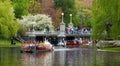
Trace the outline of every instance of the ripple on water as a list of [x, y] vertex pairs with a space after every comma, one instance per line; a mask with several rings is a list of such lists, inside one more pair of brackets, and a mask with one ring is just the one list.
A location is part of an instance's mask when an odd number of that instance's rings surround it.
[[55, 48], [54, 51], [69, 51], [76, 50], [80, 50], [80, 48]]

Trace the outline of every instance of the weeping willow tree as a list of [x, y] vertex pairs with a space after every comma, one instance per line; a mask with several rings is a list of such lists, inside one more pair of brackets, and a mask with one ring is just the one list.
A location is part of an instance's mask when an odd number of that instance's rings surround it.
[[93, 0], [92, 7], [92, 16], [91, 20], [92, 24], [92, 35], [93, 39], [105, 39], [107, 37], [108, 33], [107, 29], [108, 29], [107, 25], [106, 24], [108, 21], [111, 25], [109, 28], [109, 38], [117, 39], [120, 34], [120, 29], [119, 31], [120, 27], [120, 9], [119, 11], [120, 7], [120, 0], [108, 0], [110, 1], [106, 0]]

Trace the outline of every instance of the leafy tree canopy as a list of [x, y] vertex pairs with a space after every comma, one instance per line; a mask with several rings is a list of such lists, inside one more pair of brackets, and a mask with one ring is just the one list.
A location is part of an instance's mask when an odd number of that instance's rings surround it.
[[[79, 25], [84, 26], [91, 27], [91, 24], [89, 19], [91, 16], [91, 5], [92, 1], [88, 0], [84, 2], [83, 0], [75, 0], [75, 6], [77, 10], [77, 16], [79, 20]], [[88, 1], [90, 2], [87, 2]]]
[[11, 6], [11, 1], [9, 0], [1, 0], [0, 3], [0, 38], [10, 38], [10, 37], [15, 35], [17, 32], [18, 28], [17, 25], [17, 21], [16, 23], [14, 15], [13, 10], [14, 12], [12, 5]]
[[35, 14], [39, 14], [41, 11], [40, 2], [38, 2], [35, 0], [30, 0], [29, 2], [28, 11], [29, 13], [35, 15]]
[[[120, 34], [120, 29], [119, 31], [120, 27], [120, 9], [119, 11], [120, 7], [120, 0], [113, 0], [115, 1], [111, 0], [107, 1], [108, 0], [93, 0], [92, 9], [92, 16], [91, 20], [93, 29], [92, 30], [92, 37], [95, 39], [105, 39], [108, 35], [109, 34], [109, 38], [112, 38], [117, 39]], [[109, 27], [109, 32], [108, 34], [108, 31], [105, 30], [108, 29], [107, 25], [105, 24], [108, 22], [112, 24], [113, 25]]]
[[29, 6], [30, 0], [12, 0], [12, 1], [14, 8], [15, 12], [14, 10], [15, 16], [17, 18], [21, 18], [21, 16], [26, 15], [28, 14], [28, 10], [27, 9]]

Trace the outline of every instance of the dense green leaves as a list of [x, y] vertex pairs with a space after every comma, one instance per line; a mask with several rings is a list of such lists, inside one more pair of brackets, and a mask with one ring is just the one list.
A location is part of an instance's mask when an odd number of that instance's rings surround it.
[[18, 27], [17, 26], [17, 22], [15, 22], [15, 20], [13, 19], [15, 19], [12, 6], [10, 0], [3, 0], [5, 1], [0, 1], [0, 38], [11, 38], [9, 37], [14, 36], [17, 32]]
[[[83, 0], [79, 1], [81, 0], [75, 0], [75, 4], [77, 11], [77, 16], [79, 21], [79, 25], [84, 26], [91, 27], [91, 24], [89, 19], [91, 16], [91, 2], [92, 1], [88, 0], [85, 2]], [[86, 2], [89, 1], [89, 3]]]
[[28, 12], [31, 14], [35, 15], [36, 14], [40, 13], [40, 3], [34, 0], [29, 0]]
[[15, 12], [14, 10], [15, 16], [17, 18], [21, 18], [21, 16], [28, 14], [28, 10], [27, 9], [29, 6], [29, 0], [12, 0], [14, 8]]
[[119, 11], [120, 7], [120, 0], [113, 0], [115, 1], [111, 0], [107, 1], [108, 0], [93, 0], [92, 13], [92, 18], [91, 18], [93, 30], [92, 33], [93, 31], [92, 35], [94, 39], [102, 39], [107, 38], [104, 36], [107, 36], [108, 32], [107, 34], [106, 27], [106, 22], [110, 22], [112, 25], [110, 28], [109, 34], [110, 32], [110, 37], [108, 38], [112, 37], [111, 38], [117, 39], [120, 34], [120, 30], [119, 32], [120, 26], [120, 9]]

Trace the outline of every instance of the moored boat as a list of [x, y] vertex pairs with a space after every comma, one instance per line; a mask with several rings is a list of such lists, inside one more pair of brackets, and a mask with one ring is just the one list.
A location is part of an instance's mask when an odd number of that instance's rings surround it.
[[38, 43], [35, 41], [31, 42], [33, 41], [26, 41], [28, 42], [23, 42], [21, 46], [21, 51], [24, 52], [32, 52], [45, 51], [50, 51], [54, 50], [54, 48], [52, 44], [49, 43], [51, 42], [45, 41], [43, 42], [45, 43]]
[[66, 44], [67, 48], [79, 48], [80, 46], [79, 42], [69, 41], [67, 41]]

